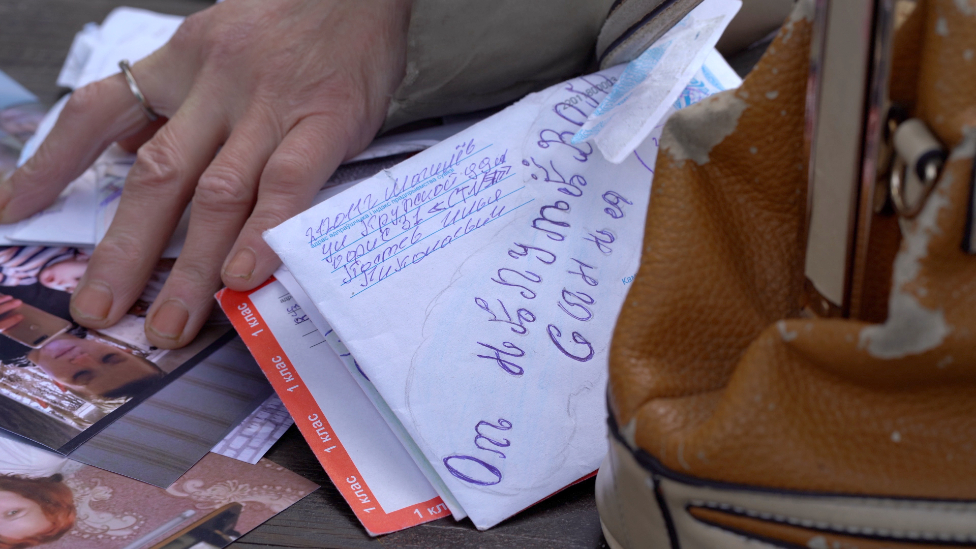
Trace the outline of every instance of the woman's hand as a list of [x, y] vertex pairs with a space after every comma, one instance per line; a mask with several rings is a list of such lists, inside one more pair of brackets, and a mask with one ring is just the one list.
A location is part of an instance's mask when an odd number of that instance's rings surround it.
[[0, 333], [14, 326], [24, 319], [23, 315], [19, 314], [10, 314], [15, 310], [23, 304], [21, 300], [17, 299], [5, 294], [0, 294]]
[[116, 216], [72, 298], [70, 311], [78, 323], [96, 329], [114, 324], [136, 301], [188, 203], [192, 203], [190, 226], [185, 245], [168, 280], [147, 315], [146, 334], [154, 345], [165, 348], [182, 347], [196, 335], [213, 306], [213, 295], [222, 283], [235, 290], [249, 290], [267, 279], [279, 263], [260, 234], [303, 210], [340, 162], [366, 147], [384, 120], [389, 99], [403, 76], [410, 0], [341, 1], [337, 0], [230, 0], [189, 17], [165, 46], [132, 68], [134, 77], [152, 109], [169, 119], [162, 126], [148, 122], [121, 73], [74, 91], [55, 127], [32, 159], [0, 186], [0, 223], [18, 221], [46, 207], [113, 142], [139, 147], [136, 162], [129, 173]]

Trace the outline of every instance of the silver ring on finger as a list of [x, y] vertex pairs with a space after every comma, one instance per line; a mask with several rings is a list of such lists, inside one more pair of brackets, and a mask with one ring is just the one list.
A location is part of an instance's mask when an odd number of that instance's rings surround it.
[[138, 86], [131, 71], [131, 67], [128, 60], [121, 60], [118, 64], [127, 82], [130, 89], [137, 100], [143, 112], [150, 121], [156, 121], [160, 116], [153, 110]]

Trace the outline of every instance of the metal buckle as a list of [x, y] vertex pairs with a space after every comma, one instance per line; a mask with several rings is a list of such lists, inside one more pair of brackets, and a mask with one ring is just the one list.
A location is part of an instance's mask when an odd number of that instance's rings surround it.
[[[894, 151], [889, 178], [891, 200], [895, 210], [900, 217], [911, 220], [920, 213], [938, 180], [947, 156], [946, 150], [922, 121], [918, 119], [909, 119], [899, 125], [891, 138]], [[909, 196], [909, 188], [913, 185], [919, 188], [914, 199]]]

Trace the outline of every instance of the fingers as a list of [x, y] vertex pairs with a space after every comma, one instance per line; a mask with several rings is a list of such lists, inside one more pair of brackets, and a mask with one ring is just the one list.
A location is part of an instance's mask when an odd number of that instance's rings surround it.
[[130, 136], [120, 139], [117, 143], [124, 151], [131, 153], [136, 153], [138, 149], [152, 138], [155, 134], [168, 120], [167, 118], [160, 116], [157, 120], [150, 122]]
[[[148, 122], [122, 75], [118, 74], [75, 90], [67, 102], [54, 127], [32, 158], [0, 185], [0, 223], [10, 223], [26, 218], [52, 203], [68, 184], [82, 174], [109, 145], [142, 129]], [[133, 69], [146, 96], [152, 97], [172, 94], [155, 85], [157, 78], [148, 77], [161, 65], [157, 55], [139, 63]]]
[[0, 294], [0, 315], [5, 314], [17, 308], [22, 305], [22, 301], [13, 297], [8, 295]]
[[181, 217], [200, 176], [226, 137], [227, 124], [211, 103], [198, 95], [190, 97], [176, 115], [148, 142], [140, 148], [135, 162], [128, 175], [117, 212], [104, 238], [94, 252], [88, 267], [71, 299], [71, 313], [78, 323], [91, 328], [102, 328], [114, 324], [139, 297], [156, 263]]
[[0, 332], [1, 332], [16, 325], [24, 318], [22, 314], [12, 313], [23, 304], [23, 302], [8, 295], [0, 294]]
[[0, 332], [2, 332], [17, 325], [24, 319], [23, 315], [17, 314], [13, 314], [12, 316], [0, 318]]
[[[117, 75], [76, 90], [66, 104], [52, 131], [27, 163], [12, 174], [10, 178], [0, 185], [0, 223], [10, 223], [26, 218], [52, 203], [67, 184], [78, 177], [114, 139], [141, 127], [147, 120], [139, 110], [121, 76]], [[133, 104], [126, 108], [118, 108], [127, 101]], [[80, 140], [80, 134], [88, 137]]]
[[188, 233], [183, 249], [164, 287], [147, 314], [146, 335], [154, 345], [164, 348], [184, 346], [194, 337], [207, 319], [213, 303], [213, 295], [220, 286], [220, 260], [226, 256], [253, 207], [257, 183], [264, 166], [280, 141], [280, 135], [273, 131], [275, 125], [270, 117], [252, 114], [237, 124], [227, 142], [201, 177], [193, 195]]
[[256, 205], [234, 245], [223, 268], [222, 279], [224, 284], [234, 290], [243, 291], [251, 289], [264, 282], [274, 271], [280, 262], [277, 256], [263, 240], [263, 232], [276, 226], [307, 208], [315, 194], [342, 161], [346, 148], [330, 119], [324, 116], [305, 118], [290, 131], [270, 159], [261, 177]]

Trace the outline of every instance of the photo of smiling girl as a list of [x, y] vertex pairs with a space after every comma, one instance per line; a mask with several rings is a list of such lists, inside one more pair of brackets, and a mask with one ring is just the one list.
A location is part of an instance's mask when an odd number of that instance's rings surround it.
[[74, 524], [76, 514], [71, 490], [61, 482], [61, 475], [35, 479], [4, 475], [0, 475], [0, 549], [19, 549], [37, 546], [55, 541], [69, 531]]
[[21, 549], [54, 542], [72, 529], [76, 519], [76, 511], [73, 493], [63, 482], [63, 475], [81, 466], [63, 457], [0, 435], [0, 549]]
[[18, 246], [0, 247], [0, 286], [19, 286], [39, 283], [48, 288], [69, 293], [73, 292], [88, 265], [89, 253], [78, 249], [62, 247]]

